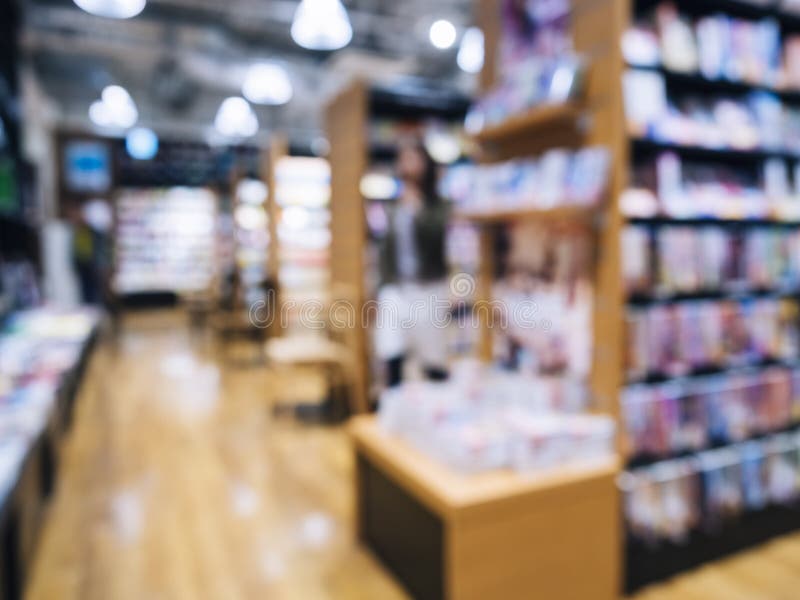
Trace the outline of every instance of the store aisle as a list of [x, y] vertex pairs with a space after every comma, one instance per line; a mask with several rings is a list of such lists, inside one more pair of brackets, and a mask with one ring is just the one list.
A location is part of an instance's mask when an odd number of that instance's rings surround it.
[[[351, 482], [352, 459], [344, 433], [339, 428], [318, 428], [273, 421], [268, 410], [270, 396], [305, 383], [259, 369], [225, 369], [209, 356], [205, 344], [193, 342], [178, 315], [170, 313], [129, 320], [117, 348], [104, 341], [96, 350], [81, 391], [73, 433], [64, 451], [60, 485], [46, 525], [28, 595], [29, 600], [216, 599], [389, 600], [406, 597], [373, 557], [357, 548], [352, 535]], [[788, 599], [800, 584], [800, 535], [789, 537], [639, 593], [637, 600], [751, 599]]]
[[192, 343], [176, 314], [140, 318], [127, 325], [116, 351], [106, 341], [97, 348], [80, 395], [72, 436], [65, 447], [59, 487], [46, 525], [28, 595], [31, 600], [202, 599], [273, 598], [322, 599], [327, 598], [400, 599], [403, 594], [370, 556], [356, 548], [351, 531], [351, 454], [341, 430], [301, 427], [270, 420], [269, 395], [280, 390], [280, 381], [260, 369], [224, 370], [201, 350], [205, 346]]

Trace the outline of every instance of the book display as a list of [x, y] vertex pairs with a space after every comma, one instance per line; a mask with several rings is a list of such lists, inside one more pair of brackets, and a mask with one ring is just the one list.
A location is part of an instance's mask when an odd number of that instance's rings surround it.
[[485, 165], [458, 165], [445, 181], [456, 211], [465, 217], [502, 212], [533, 210], [543, 210], [560, 207], [573, 207], [594, 208], [601, 202], [606, 189], [610, 157], [607, 149], [599, 147], [581, 149], [574, 152], [563, 149], [548, 150], [538, 159], [525, 159]]
[[[588, 22], [597, 14], [573, 13], [569, 3], [535, 3], [481, 3], [488, 58], [500, 55], [501, 72], [494, 78], [484, 76], [483, 93], [465, 119], [477, 147], [478, 165], [460, 164], [450, 167], [442, 185], [443, 195], [453, 201], [453, 222], [470, 229], [478, 260], [453, 280], [450, 292], [468, 296], [463, 309], [476, 324], [481, 339], [475, 348], [486, 365], [471, 361], [453, 363], [447, 383], [408, 383], [381, 393], [378, 420], [362, 419], [353, 427], [359, 468], [358, 481], [360, 535], [416, 597], [480, 598], [480, 581], [500, 582], [512, 598], [532, 584], [520, 562], [501, 517], [488, 506], [474, 520], [458, 518], [460, 509], [469, 512], [484, 478], [508, 482], [491, 500], [513, 507], [529, 542], [525, 561], [544, 552], [544, 490], [526, 486], [578, 471], [577, 479], [555, 484], [546, 491], [552, 507], [564, 501], [580, 486], [594, 486], [594, 501], [575, 507], [573, 523], [591, 524], [581, 532], [601, 541], [609, 550], [588, 558], [578, 547], [576, 530], [558, 517], [563, 552], [549, 573], [537, 572], [537, 588], [558, 597], [584, 596], [562, 571], [579, 567], [594, 574], [593, 597], [616, 597], [619, 557], [614, 551], [620, 534], [615, 499], [615, 422], [606, 404], [607, 415], [588, 415], [585, 410], [599, 406], [589, 392], [596, 352], [594, 269], [595, 224], [616, 184], [611, 166], [615, 154], [607, 136], [584, 134], [576, 122], [563, 129], [564, 121], [578, 120], [581, 103], [597, 100], [584, 77], [592, 62], [581, 54]], [[334, 215], [334, 247], [337, 241], [336, 206], [352, 188], [351, 174], [359, 169], [337, 158], [337, 143], [346, 148], [348, 132], [365, 126], [348, 108], [363, 97], [357, 89], [343, 92], [329, 108]], [[496, 532], [496, 559], [476, 569], [474, 579], [461, 557], [472, 551], [469, 530], [473, 527]], [[404, 539], [396, 523], [380, 523], [377, 515], [396, 510], [396, 520], [417, 528], [431, 527], [430, 544]], [[408, 559], [410, 543], [416, 553], [430, 555], [431, 569], [416, 571]], [[463, 490], [450, 499], [430, 473], [454, 490]], [[549, 60], [568, 49], [574, 61]], [[353, 265], [359, 260], [357, 244], [350, 256]], [[367, 212], [367, 223], [381, 223]], [[434, 550], [446, 541], [442, 555]]]
[[238, 181], [236, 185], [233, 214], [235, 255], [234, 260], [240, 282], [242, 299], [247, 306], [263, 299], [264, 294], [263, 283], [267, 279], [268, 257], [270, 246], [267, 203], [269, 190], [263, 182], [257, 179], [245, 178]]
[[659, 2], [633, 1], [631, 21], [621, 40], [626, 69], [622, 79], [631, 167], [627, 188], [620, 196], [620, 210], [629, 222], [621, 231], [622, 276], [626, 301], [626, 340], [625, 383], [621, 395], [621, 427], [630, 467], [622, 481], [627, 537], [627, 588], [635, 588], [798, 527], [797, 375], [800, 319], [797, 275], [799, 216], [797, 165], [800, 158], [796, 127], [800, 107], [796, 67], [800, 22], [787, 4], [776, 2]]
[[216, 199], [212, 192], [204, 188], [176, 188], [163, 189], [129, 189], [120, 191], [116, 200], [116, 230], [115, 243], [116, 269], [113, 282], [114, 291], [122, 295], [161, 292], [190, 292], [207, 290], [212, 283], [215, 270], [214, 258]]
[[[4, 469], [0, 474], [0, 497], [5, 498], [13, 486], [24, 456], [35, 437], [41, 435], [54, 408], [56, 396], [66, 374], [77, 366], [99, 320], [99, 314], [90, 310], [64, 312], [47, 309], [34, 309], [13, 314], [7, 319], [0, 335], [0, 354], [4, 358], [0, 370], [0, 430], [3, 447], [9, 450], [9, 454], [2, 457]], [[11, 454], [19, 460], [11, 460]]]
[[283, 156], [278, 158], [275, 167], [275, 199], [278, 218], [277, 226], [279, 261], [278, 274], [283, 302], [300, 303], [308, 299], [324, 299], [328, 290], [330, 267], [330, 167], [325, 159], [311, 157]]
[[0, 533], [5, 541], [0, 572], [4, 597], [18, 597], [32, 560], [45, 502], [54, 488], [61, 441], [71, 421], [73, 404], [101, 314], [91, 309], [59, 310], [45, 307], [13, 312], [4, 320], [0, 329]]
[[552, 470], [565, 465], [590, 463], [598, 458], [604, 459], [613, 453], [615, 425], [611, 417], [582, 415], [586, 400], [583, 388], [568, 379], [537, 377], [506, 371], [493, 371], [477, 364], [463, 364], [447, 383], [414, 382], [385, 391], [380, 401], [379, 422], [384, 430], [403, 438], [429, 456], [459, 472], [476, 473], [507, 469], [523, 474]]
[[[484, 92], [466, 122], [479, 149], [480, 166], [455, 166], [445, 182], [460, 217], [481, 228], [476, 303], [502, 299], [509, 307], [530, 300], [539, 306], [539, 320], [570, 314], [584, 336], [555, 327], [528, 331], [483, 320], [480, 356], [535, 378], [557, 376], [589, 384], [584, 403], [615, 418], [626, 469], [619, 481], [623, 499], [624, 587], [629, 591], [798, 527], [797, 378], [800, 325], [797, 232], [800, 228], [796, 126], [798, 105], [794, 53], [800, 22], [788, 5], [772, 2], [611, 0], [589, 3], [487, 3], [479, 8], [486, 39], [486, 59], [481, 81]], [[426, 439], [404, 438], [416, 447], [429, 443], [428, 453], [458, 466], [460, 458], [435, 449], [468, 447], [459, 439], [478, 440], [481, 460], [499, 460], [497, 424], [466, 420], [463, 430], [427, 430]], [[452, 389], [441, 389], [439, 414], [449, 415]], [[404, 408], [429, 394], [424, 388], [409, 393]], [[567, 294], [555, 293], [558, 282], [566, 283]]]

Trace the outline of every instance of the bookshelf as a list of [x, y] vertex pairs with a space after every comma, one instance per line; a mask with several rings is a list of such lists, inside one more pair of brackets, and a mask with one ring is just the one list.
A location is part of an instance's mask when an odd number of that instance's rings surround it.
[[[631, 358], [652, 353], [636, 343], [641, 314], [648, 320], [648, 342], [662, 348], [657, 322], [663, 316], [678, 327], [678, 337], [694, 323], [705, 328], [717, 312], [735, 315], [723, 324], [723, 340], [736, 325], [744, 330], [741, 347], [726, 340], [723, 351], [714, 359], [685, 360], [698, 344], [676, 341], [674, 346], [683, 357], [668, 369], [637, 373], [619, 363], [621, 444], [627, 455], [627, 469], [620, 480], [626, 519], [625, 588], [630, 591], [798, 528], [798, 490], [782, 491], [763, 482], [774, 481], [775, 468], [791, 467], [797, 434], [796, 389], [797, 349], [783, 342], [763, 349], [758, 342], [760, 333], [774, 329], [776, 339], [794, 338], [797, 330], [796, 302], [800, 296], [789, 271], [763, 285], [753, 284], [746, 266], [758, 234], [790, 240], [800, 226], [795, 217], [763, 214], [714, 217], [697, 208], [697, 214], [685, 217], [666, 214], [622, 218], [622, 235], [629, 226], [647, 232], [653, 278], [651, 291], [621, 290], [625, 322], [615, 324]], [[660, 157], [675, 156], [680, 162], [684, 184], [703, 168], [723, 185], [729, 172], [764, 182], [768, 163], [797, 164], [800, 154], [788, 144], [692, 144], [661, 130], [644, 137], [632, 128], [622, 127], [618, 143], [627, 147], [618, 168], [627, 172], [628, 185], [637, 186], [642, 165], [656, 164]], [[798, 90], [782, 82], [743, 76], [712, 76], [696, 71], [681, 72], [659, 65], [630, 65], [622, 68], [658, 75], [669, 103], [681, 108], [694, 97], [710, 103], [728, 101], [747, 108], [753, 97], [764, 97], [796, 110], [800, 102]], [[709, 233], [745, 249], [724, 249], [730, 266], [717, 284], [684, 291], [663, 288], [668, 247], [664, 240], [669, 232], [681, 231], [698, 238]], [[731, 0], [682, 0], [672, 3], [696, 36], [695, 23], [703, 18], [736, 19], [747, 24], [774, 22], [782, 45], [788, 35], [800, 33], [800, 18], [785, 11], [778, 2], [743, 2]], [[654, 411], [643, 423], [666, 423], [673, 407], [678, 419], [664, 430], [676, 433], [662, 445], [643, 443], [636, 419], [642, 409]], [[667, 494], [679, 499], [684, 515], [675, 519], [665, 518], [658, 529], [636, 516], [638, 510], [662, 511]], [[629, 23], [641, 23], [660, 4], [653, 0], [619, 1]], [[780, 260], [776, 244], [763, 254], [763, 264]], [[742, 421], [734, 427], [730, 412], [747, 405]], [[759, 320], [760, 309], [779, 315], [775, 324]], [[656, 501], [642, 500], [648, 485]], [[759, 190], [763, 200], [772, 200], [767, 190]], [[739, 198], [722, 196], [732, 206]], [[730, 494], [723, 507], [720, 493]], [[709, 254], [697, 251], [702, 262]]]
[[[798, 287], [785, 282], [757, 285], [711, 286], [689, 291], [653, 289], [629, 294], [625, 286], [625, 268], [633, 254], [622, 247], [629, 226], [643, 227], [651, 237], [675, 227], [697, 232], [711, 229], [745, 240], [753, 231], [795, 235], [800, 229], [797, 217], [770, 213], [714, 216], [701, 213], [679, 216], [663, 211], [647, 216], [626, 216], [620, 201], [635, 182], [637, 167], [667, 153], [689, 163], [724, 167], [735, 173], [760, 173], [765, 161], [777, 160], [797, 164], [800, 153], [792, 147], [745, 144], [739, 146], [683, 143], [670, 138], [644, 137], [627, 123], [623, 79], [628, 68], [621, 42], [626, 31], [659, 3], [652, 0], [572, 0], [569, 27], [574, 50], [590, 64], [584, 95], [573, 103], [533, 108], [472, 133], [481, 163], [495, 163], [539, 155], [549, 149], [603, 146], [611, 153], [611, 167], [605, 203], [596, 209], [513, 210], [456, 215], [480, 227], [482, 263], [479, 269], [476, 301], [491, 301], [495, 231], [500, 224], [538, 222], [547, 228], [568, 227], [592, 230], [594, 248], [591, 389], [596, 411], [612, 415], [619, 423], [619, 448], [627, 465], [620, 481], [619, 509], [626, 522], [618, 550], [624, 567], [619, 574], [620, 587], [630, 591], [800, 527], [800, 489], [756, 501], [743, 473], [797, 451], [798, 393], [767, 420], [762, 412], [763, 402], [798, 386], [796, 348], [743, 353], [713, 363], [630, 375], [627, 364], [633, 331], [628, 327], [630, 310], [726, 305], [742, 312], [736, 321], [757, 330], [755, 304], [770, 300], [780, 304], [781, 321], [774, 329], [791, 337], [798, 327], [797, 314], [783, 312], [800, 298]], [[361, 268], [365, 236], [358, 180], [370, 160], [369, 141], [353, 133], [369, 128], [369, 87], [361, 83], [345, 89], [328, 108], [328, 129], [332, 144], [333, 223], [334, 231], [332, 258], [335, 279], [352, 282], [365, 299]], [[692, 402], [704, 416], [712, 415], [712, 404], [702, 386], [714, 385], [733, 377], [747, 388], [753, 417], [733, 439], [707, 426], [681, 448], [643, 458], [633, 453], [630, 417], [623, 410], [629, 390], [639, 385], [677, 394], [669, 400], [682, 410]], [[680, 536], [665, 530], [644, 534], [632, 515], [631, 483], [644, 467], [651, 476], [667, 471], [675, 462], [689, 474], [670, 488], [663, 479], [651, 482], [655, 492], [685, 494], [687, 513]], [[741, 98], [754, 92], [771, 95], [787, 106], [800, 106], [797, 90], [772, 84], [672, 72], [661, 66], [643, 69], [662, 77], [668, 98], [693, 94], [703, 97]], [[781, 9], [777, 3], [750, 4], [732, 0], [682, 0], [674, 3], [681, 14], [693, 18], [720, 14], [746, 20], [774, 19], [782, 36], [800, 32], [800, 18]], [[481, 89], [488, 92], [497, 80], [500, 29], [500, 1], [475, 3], [478, 22], [485, 35], [485, 67], [480, 76]], [[721, 513], [713, 493], [719, 483], [728, 483], [738, 505]], [[485, 359], [492, 358], [492, 337], [485, 321], [479, 354]], [[725, 387], [713, 393], [724, 399], [740, 393]], [[367, 362], [368, 348], [364, 337], [358, 350]], [[368, 388], [366, 368], [361, 382]]]
[[[658, 251], [655, 241], [661, 231], [681, 227], [696, 232], [712, 229], [741, 240], [756, 231], [792, 235], [800, 228], [796, 217], [759, 215], [717, 218], [701, 214], [683, 217], [662, 213], [646, 216], [625, 216], [619, 199], [632, 186], [636, 167], [669, 153], [689, 164], [722, 166], [733, 172], [759, 173], [766, 161], [777, 160], [796, 165], [800, 155], [794, 148], [684, 144], [670, 139], [646, 138], [627, 125], [623, 78], [629, 67], [661, 75], [668, 99], [690, 95], [739, 99], [755, 93], [771, 95], [786, 106], [800, 107], [798, 91], [788, 86], [675, 72], [662, 66], [628, 67], [620, 41], [626, 31], [659, 3], [654, 0], [571, 0], [570, 29], [574, 49], [590, 64], [585, 95], [578, 101], [560, 106], [547, 105], [528, 110], [474, 134], [481, 161], [490, 163], [538, 155], [549, 148], [600, 145], [611, 150], [612, 163], [607, 202], [597, 210], [564, 209], [459, 215], [481, 225], [482, 257], [491, 259], [496, 226], [528, 220], [550, 226], [591, 227], [595, 239], [593, 345], [591, 384], [596, 410], [613, 415], [619, 423], [619, 447], [628, 465], [621, 481], [621, 509], [627, 520], [624, 532], [622, 587], [629, 591], [798, 528], [800, 490], [796, 489], [782, 501], [773, 498], [757, 504], [746, 480], [748, 469], [763, 469], [795, 451], [797, 428], [797, 392], [792, 399], [794, 408], [782, 405], [774, 419], [764, 419], [765, 404], [787, 392], [798, 366], [796, 352], [750, 352], [718, 363], [631, 376], [626, 366], [632, 332], [628, 326], [628, 311], [720, 304], [742, 307], [741, 324], [757, 328], [753, 306], [766, 300], [788, 307], [800, 297], [798, 287], [790, 283], [707, 287], [688, 292], [652, 290], [628, 294], [624, 282], [629, 250], [623, 251], [623, 238], [628, 226], [643, 227], [651, 237], [653, 254]], [[676, 394], [669, 402], [696, 404], [704, 415], [713, 415], [707, 385], [721, 398], [737, 395], [736, 388], [714, 387], [730, 379], [748, 387], [754, 423], [733, 440], [706, 430], [704, 443], [643, 457], [632, 452], [630, 428], [623, 406], [628, 389], [649, 386], [663, 394]], [[644, 535], [631, 520], [631, 479], [644, 468], [650, 476], [664, 475], [675, 464], [692, 472], [671, 488], [661, 480], [652, 482], [654, 491], [692, 494], [686, 510], [698, 513], [682, 535]], [[692, 19], [719, 14], [746, 20], [774, 19], [782, 36], [800, 32], [800, 18], [781, 9], [777, 2], [757, 4], [730, 0], [687, 0], [674, 2], [680, 14]], [[481, 75], [482, 90], [491, 90], [496, 80], [499, 51], [499, 2], [478, 2], [477, 13], [486, 37], [486, 65]], [[738, 506], [726, 514], [715, 514], [713, 485], [732, 477], [732, 490], [741, 495]], [[489, 301], [495, 269], [489, 259], [483, 261], [477, 299]], [[791, 337], [799, 324], [790, 311], [777, 329]], [[492, 335], [486, 331], [481, 346], [482, 357], [492, 357]]]

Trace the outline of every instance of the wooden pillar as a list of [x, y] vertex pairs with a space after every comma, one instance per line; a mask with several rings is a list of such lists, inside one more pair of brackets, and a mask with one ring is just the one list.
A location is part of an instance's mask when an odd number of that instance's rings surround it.
[[341, 334], [353, 354], [354, 403], [357, 412], [366, 412], [368, 408], [370, 377], [367, 328], [362, 313], [366, 301], [365, 292], [364, 254], [367, 237], [363, 198], [360, 191], [360, 181], [367, 168], [368, 152], [368, 90], [362, 82], [356, 80], [328, 104], [326, 112], [326, 127], [330, 148], [329, 160], [331, 171], [331, 239], [330, 256], [332, 297], [350, 301], [356, 311], [353, 326]]

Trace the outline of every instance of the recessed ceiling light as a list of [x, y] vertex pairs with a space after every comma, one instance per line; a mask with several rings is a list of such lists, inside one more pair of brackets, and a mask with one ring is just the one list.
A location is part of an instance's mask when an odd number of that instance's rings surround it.
[[456, 40], [457, 34], [454, 24], [447, 20], [441, 19], [434, 22], [431, 26], [429, 32], [429, 37], [432, 44], [437, 48], [441, 50], [446, 50], [453, 46]]

